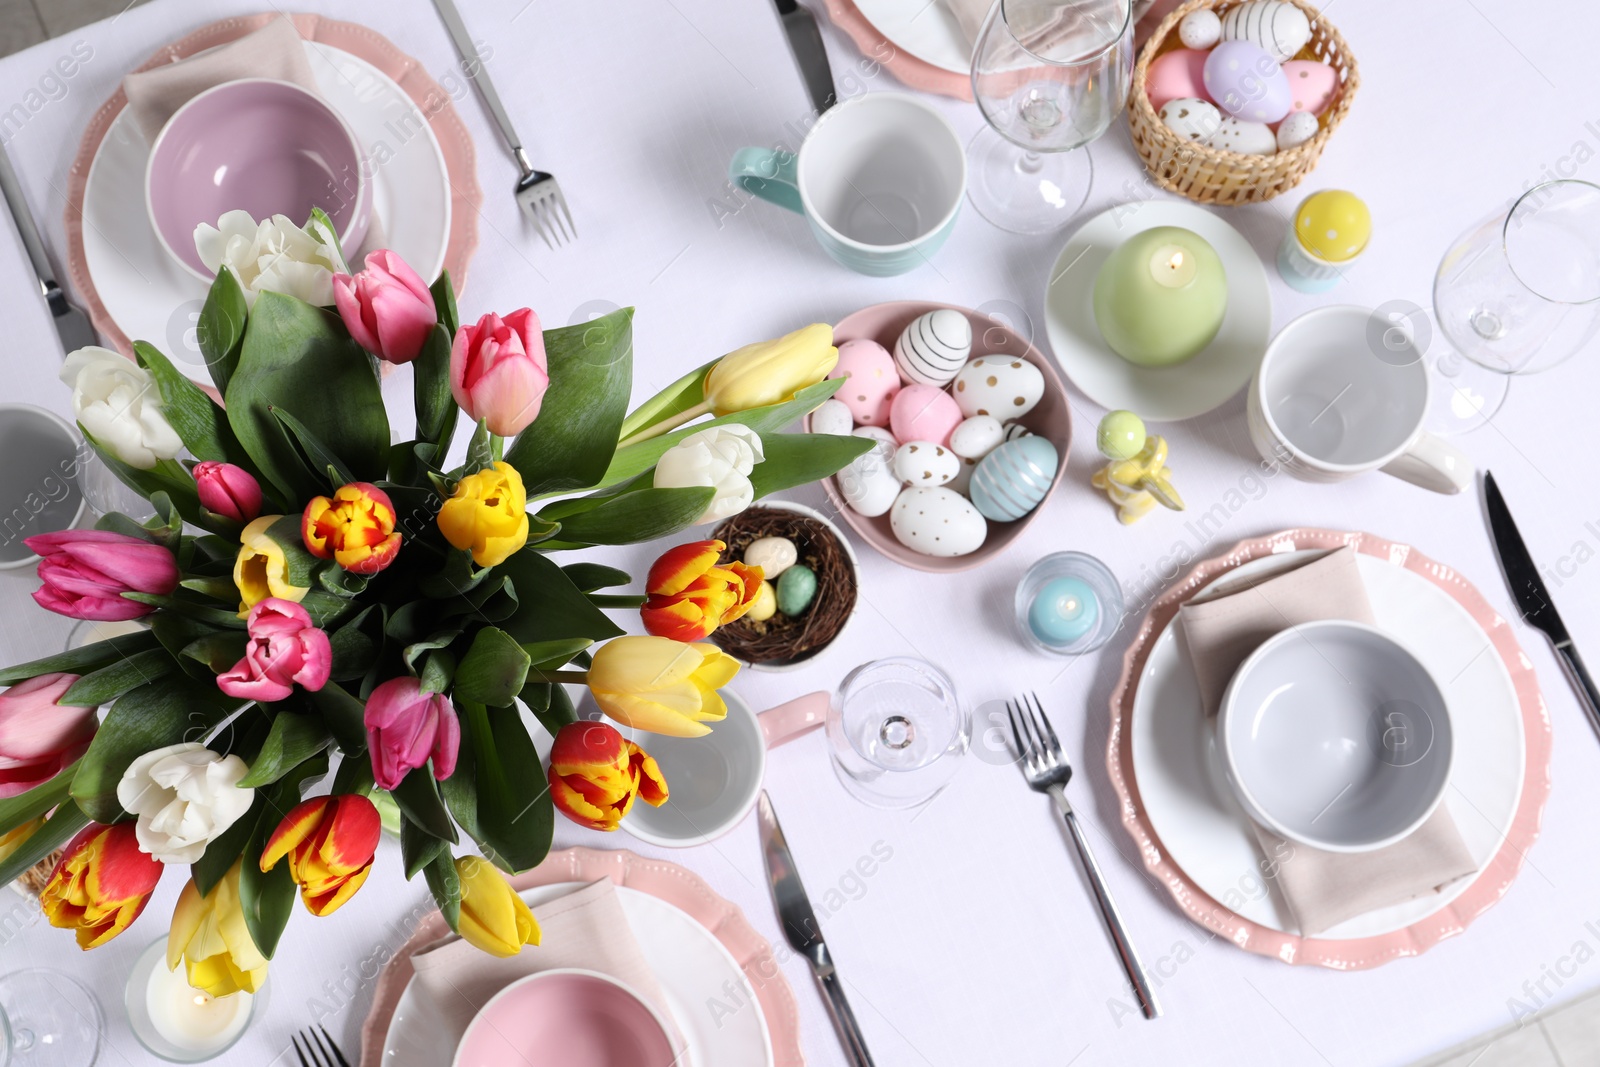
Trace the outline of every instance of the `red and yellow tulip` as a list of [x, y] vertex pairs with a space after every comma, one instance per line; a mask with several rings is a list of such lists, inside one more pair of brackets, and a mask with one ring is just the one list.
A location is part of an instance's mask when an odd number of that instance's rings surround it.
[[267, 977], [268, 962], [256, 946], [248, 930], [239, 895], [242, 866], [238, 860], [207, 895], [202, 896], [192, 878], [183, 889], [173, 916], [167, 944], [167, 969], [174, 970], [184, 961], [189, 985], [214, 997], [228, 996], [241, 991], [256, 993]]
[[70, 841], [40, 894], [40, 906], [52, 926], [74, 930], [80, 948], [89, 949], [103, 945], [125, 930], [141, 913], [164, 871], [164, 865], [139, 849], [132, 821], [111, 825], [91, 824]]
[[646, 581], [647, 601], [640, 610], [644, 626], [648, 634], [687, 643], [702, 640], [718, 628], [743, 616], [752, 606], [764, 578], [760, 567], [749, 567], [737, 561], [719, 567], [718, 559], [727, 546], [721, 540], [706, 540], [676, 546], [659, 557], [651, 567]]
[[321, 496], [313, 497], [302, 513], [302, 539], [308, 551], [318, 558], [333, 559], [343, 569], [362, 575], [376, 574], [392, 563], [400, 547], [402, 535], [395, 530], [396, 516], [391, 500], [382, 490], [367, 482], [352, 482], [340, 487], [332, 497]]
[[554, 806], [573, 821], [595, 830], [615, 831], [637, 797], [659, 808], [668, 798], [668, 786], [654, 758], [606, 723], [583, 721], [564, 725], [553, 740], [548, 775]]
[[270, 871], [287, 856], [291, 877], [301, 888], [302, 900], [308, 910], [319, 917], [329, 915], [350, 899], [365, 881], [371, 869], [382, 829], [380, 817], [373, 803], [365, 796], [351, 794], [311, 798], [293, 808], [269, 837], [260, 859], [260, 870]]
[[457, 858], [454, 865], [460, 881], [461, 897], [458, 931], [462, 938], [481, 950], [501, 958], [517, 955], [524, 944], [539, 945], [542, 932], [530, 909], [494, 866], [479, 856], [470, 855]]

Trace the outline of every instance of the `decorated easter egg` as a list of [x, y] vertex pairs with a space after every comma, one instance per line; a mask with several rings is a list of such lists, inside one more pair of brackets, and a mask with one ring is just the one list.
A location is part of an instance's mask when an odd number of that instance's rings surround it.
[[1305, 13], [1292, 4], [1276, 0], [1252, 0], [1229, 10], [1221, 19], [1221, 36], [1224, 41], [1247, 41], [1262, 49], [1279, 63], [1285, 62], [1297, 54], [1311, 39], [1311, 25]]
[[972, 503], [985, 518], [996, 521], [1013, 521], [1031, 512], [1047, 495], [1056, 472], [1059, 460], [1056, 448], [1045, 438], [1031, 435], [1004, 444], [985, 457], [974, 472], [969, 490]]
[[856, 425], [887, 426], [890, 401], [901, 385], [893, 358], [883, 346], [869, 339], [854, 339], [838, 345], [838, 361], [829, 378], [846, 377], [850, 380], [833, 397], [848, 406]]
[[1294, 111], [1284, 118], [1278, 127], [1276, 134], [1277, 147], [1281, 151], [1296, 147], [1312, 139], [1319, 129], [1319, 122], [1313, 113], [1306, 111]]
[[989, 415], [975, 415], [962, 422], [952, 433], [950, 439], [950, 448], [959, 457], [976, 461], [982, 458], [1005, 440], [1005, 430], [999, 420]]
[[1042, 372], [1033, 364], [1020, 356], [992, 354], [972, 359], [958, 374], [952, 390], [962, 415], [969, 417], [976, 415], [989, 415], [1003, 421], [1021, 418], [1030, 412], [1042, 398], [1045, 385]]
[[937, 386], [944, 386], [955, 376], [969, 356], [972, 343], [972, 332], [970, 323], [964, 314], [952, 309], [937, 309], [919, 316], [903, 331], [895, 346], [894, 361], [902, 377], [908, 382]]
[[1202, 8], [1191, 12], [1180, 21], [1178, 29], [1179, 39], [1186, 49], [1208, 50], [1222, 38], [1222, 21], [1213, 10]]
[[981, 547], [987, 535], [987, 524], [983, 517], [965, 497], [944, 487], [913, 487], [902, 490], [895, 502], [891, 512], [891, 530], [900, 544], [928, 556], [951, 557], [966, 555]]
[[961, 458], [959, 468], [956, 476], [944, 486], [964, 496], [968, 495], [972, 476], [979, 461], [975, 459]]
[[1292, 100], [1288, 79], [1278, 62], [1255, 44], [1241, 40], [1225, 40], [1209, 53], [1204, 64], [1203, 75], [1208, 97], [1225, 112], [1243, 121], [1274, 124], [1291, 110]]
[[1242, 121], [1231, 116], [1225, 116], [1210, 143], [1211, 147], [1244, 154], [1261, 155], [1271, 155], [1277, 151], [1276, 135], [1265, 123]]
[[798, 561], [797, 545], [787, 538], [779, 536], [767, 536], [752, 541], [744, 550], [743, 561], [746, 565], [761, 568], [766, 579], [775, 579]]
[[1337, 72], [1327, 64], [1314, 61], [1292, 60], [1283, 64], [1282, 68], [1289, 82], [1291, 97], [1291, 112], [1302, 111], [1320, 115], [1327, 107], [1339, 90], [1340, 84]]
[[854, 417], [848, 406], [838, 399], [830, 398], [822, 403], [810, 416], [810, 432], [834, 435], [850, 435], [854, 427]]
[[1018, 438], [1031, 435], [1032, 431], [1020, 423], [1016, 422], [1006, 424], [1005, 429], [1004, 440], [1009, 442]]
[[1170, 101], [1159, 110], [1158, 115], [1165, 126], [1184, 139], [1206, 144], [1217, 131], [1223, 116], [1214, 104], [1198, 98], [1188, 97]]
[[893, 461], [893, 471], [902, 484], [916, 486], [936, 486], [945, 484], [952, 480], [959, 471], [960, 458], [947, 447], [926, 441], [913, 441], [902, 445], [897, 449]]
[[876, 426], [859, 426], [853, 432], [854, 436], [866, 437], [877, 442], [885, 457], [891, 456], [899, 442], [888, 428]]
[[837, 485], [848, 506], [862, 516], [875, 517], [888, 512], [903, 486], [892, 472], [892, 446], [885, 446], [881, 445], [854, 459], [836, 475]]
[[891, 405], [890, 427], [897, 441], [930, 441], [941, 445], [947, 442], [950, 433], [962, 420], [963, 414], [956, 401], [942, 389], [923, 384], [914, 384], [903, 387], [896, 395]]
[[1207, 98], [1203, 73], [1208, 53], [1191, 49], [1178, 49], [1159, 56], [1151, 64], [1147, 72], [1145, 88], [1152, 107], [1158, 111], [1168, 102], [1181, 98]]
[[1342, 190], [1322, 190], [1306, 198], [1296, 211], [1294, 221], [1295, 233], [1302, 246], [1325, 262], [1338, 263], [1353, 259], [1363, 251], [1370, 239], [1372, 226], [1369, 210], [1361, 200], [1353, 194]]

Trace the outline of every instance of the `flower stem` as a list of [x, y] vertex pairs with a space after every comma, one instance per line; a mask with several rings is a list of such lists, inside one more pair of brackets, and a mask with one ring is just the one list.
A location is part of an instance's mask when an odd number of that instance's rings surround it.
[[710, 404], [705, 401], [636, 433], [620, 442], [618, 446], [619, 449], [650, 439], [668, 432], [709, 412]]
[[588, 598], [595, 606], [605, 608], [637, 608], [643, 606], [647, 598], [643, 595], [589, 593]]
[[588, 672], [583, 670], [560, 670], [546, 671], [534, 670], [529, 673], [536, 676], [540, 682], [551, 683], [567, 683], [582, 684], [586, 683]]

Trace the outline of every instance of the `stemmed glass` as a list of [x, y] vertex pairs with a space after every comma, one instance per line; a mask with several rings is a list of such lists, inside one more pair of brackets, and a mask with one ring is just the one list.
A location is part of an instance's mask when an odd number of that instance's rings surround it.
[[986, 219], [1003, 229], [1024, 234], [1044, 233], [1063, 225], [1083, 204], [1091, 186], [1093, 169], [1087, 150], [1075, 151], [1103, 134], [1126, 104], [1131, 78], [1133, 51], [1129, 0], [997, 0], [987, 16], [974, 51], [971, 77], [975, 99], [987, 123], [969, 145], [969, 198]]
[[0, 1067], [90, 1067], [97, 1061], [105, 1026], [98, 1000], [82, 983], [59, 971], [27, 967], [0, 978]]
[[1582, 180], [1557, 180], [1529, 188], [1508, 211], [1497, 211], [1460, 236], [1443, 256], [1434, 283], [1434, 317], [1451, 350], [1434, 355], [1436, 377], [1433, 420], [1443, 433], [1481, 426], [1498, 411], [1508, 391], [1510, 376], [1543, 372], [1570, 357], [1593, 338], [1600, 323], [1600, 186]]
[[882, 808], [910, 808], [929, 801], [946, 786], [960, 766], [959, 759], [967, 751], [971, 734], [970, 718], [947, 675], [933, 664], [907, 657], [894, 657], [862, 664], [845, 677], [830, 707], [826, 728], [834, 770], [847, 791], [861, 801]]

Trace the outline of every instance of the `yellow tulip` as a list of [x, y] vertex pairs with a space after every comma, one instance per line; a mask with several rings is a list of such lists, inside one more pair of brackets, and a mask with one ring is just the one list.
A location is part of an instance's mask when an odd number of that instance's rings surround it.
[[473, 561], [484, 568], [501, 564], [526, 543], [529, 529], [525, 490], [520, 474], [508, 463], [501, 461], [460, 480], [451, 498], [443, 504], [437, 522], [446, 540], [457, 549], [471, 549]]
[[710, 733], [706, 721], [720, 721], [726, 716], [726, 705], [717, 690], [732, 680], [739, 668], [737, 661], [710, 643], [684, 644], [666, 638], [649, 636], [624, 636], [608, 642], [595, 653], [586, 679], [597, 704], [606, 715], [632, 728], [669, 736], [694, 737]]
[[45, 822], [45, 817], [41, 815], [18, 826], [12, 830], [0, 836], [0, 863], [18, 850]]
[[461, 885], [461, 901], [458, 930], [463, 939], [486, 953], [499, 957], [509, 957], [519, 954], [524, 944], [539, 945], [541, 938], [540, 927], [527, 905], [492, 864], [478, 856], [468, 855], [456, 859], [454, 863]]
[[817, 322], [779, 338], [746, 345], [724, 356], [708, 373], [703, 386], [704, 398], [713, 413], [718, 416], [770, 405], [789, 399], [799, 391], [824, 380], [837, 364], [838, 350], [833, 344], [832, 326]]
[[309, 587], [296, 586], [290, 581], [288, 563], [283, 547], [269, 535], [269, 529], [283, 517], [276, 515], [260, 516], [248, 524], [241, 533], [241, 548], [235, 562], [233, 577], [241, 596], [240, 618], [245, 618], [256, 603], [270, 596], [299, 603], [309, 591]]
[[203, 897], [192, 879], [185, 885], [175, 910], [167, 944], [167, 965], [170, 971], [185, 961], [188, 984], [214, 997], [224, 997], [240, 991], [257, 992], [267, 978], [268, 962], [255, 945], [246, 924], [239, 896], [241, 863], [236, 861], [221, 881]]

